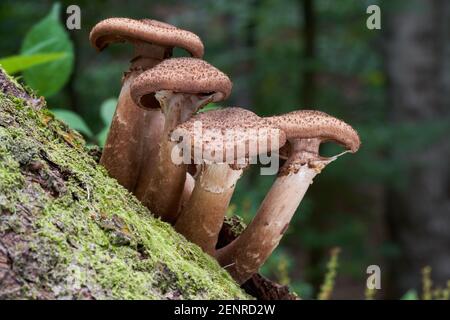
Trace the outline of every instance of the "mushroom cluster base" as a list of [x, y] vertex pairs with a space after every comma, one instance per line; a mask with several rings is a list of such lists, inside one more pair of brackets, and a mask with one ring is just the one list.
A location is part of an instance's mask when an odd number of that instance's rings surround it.
[[51, 113], [43, 108], [43, 102], [24, 90], [0, 70], [0, 299], [251, 299], [217, 263], [199, 248], [187, 241], [170, 226], [153, 217], [145, 207], [116, 181], [108, 176], [105, 170], [90, 156], [81, 136], [53, 117]]

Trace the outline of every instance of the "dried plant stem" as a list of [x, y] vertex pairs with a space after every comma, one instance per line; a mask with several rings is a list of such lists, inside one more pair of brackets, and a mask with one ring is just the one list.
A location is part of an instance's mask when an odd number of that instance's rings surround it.
[[337, 247], [331, 250], [331, 256], [329, 261], [327, 265], [327, 272], [323, 283], [321, 287], [320, 292], [318, 296], [318, 300], [326, 300], [330, 299], [332, 293], [334, 288], [335, 280], [337, 273], [338, 263], [338, 259], [340, 252], [340, 248]]

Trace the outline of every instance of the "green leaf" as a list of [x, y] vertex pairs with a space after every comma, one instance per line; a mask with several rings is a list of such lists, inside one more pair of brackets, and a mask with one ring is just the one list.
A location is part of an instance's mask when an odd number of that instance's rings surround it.
[[104, 147], [109, 132], [109, 128], [113, 118], [116, 108], [118, 100], [115, 98], [110, 98], [103, 101], [100, 107], [100, 112], [101, 118], [105, 126], [103, 128], [100, 132], [96, 137], [99, 144], [99, 146]]
[[73, 46], [65, 29], [60, 22], [58, 17], [60, 9], [60, 3], [55, 3], [48, 15], [32, 27], [25, 37], [21, 50], [21, 55], [29, 55], [43, 53], [64, 53], [64, 56], [55, 61], [49, 62], [44, 65], [36, 65], [24, 71], [23, 76], [26, 83], [45, 97], [49, 97], [57, 93], [68, 81], [73, 68], [74, 53], [73, 52]]
[[401, 300], [419, 300], [419, 298], [417, 292], [414, 290], [410, 290], [406, 292], [401, 298]]
[[94, 135], [86, 123], [79, 115], [74, 112], [68, 110], [60, 109], [52, 109], [53, 114], [60, 120], [61, 120], [67, 124], [70, 128], [78, 131], [82, 133], [83, 133], [89, 137], [91, 137]]
[[109, 127], [104, 127], [101, 131], [97, 136], [96, 138], [100, 147], [104, 147], [109, 131]]
[[109, 127], [112, 121], [112, 119], [114, 115], [117, 104], [117, 99], [115, 98], [110, 98], [104, 101], [103, 101], [100, 107], [100, 114], [104, 124]]
[[8, 74], [12, 75], [12, 74], [26, 70], [34, 66], [58, 60], [66, 56], [66, 53], [62, 52], [57, 52], [55, 53], [42, 54], [24, 55], [19, 55], [11, 56], [4, 58], [0, 59], [0, 64]]
[[208, 112], [209, 111], [221, 109], [222, 107], [213, 103], [210, 103], [198, 111], [198, 113]]

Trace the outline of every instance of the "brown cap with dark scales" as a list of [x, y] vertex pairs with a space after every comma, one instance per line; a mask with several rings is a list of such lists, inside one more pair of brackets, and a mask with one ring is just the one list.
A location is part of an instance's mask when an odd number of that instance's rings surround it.
[[358, 133], [349, 125], [343, 121], [329, 115], [323, 112], [311, 110], [298, 110], [283, 115], [266, 118], [266, 120], [282, 129], [286, 134], [287, 140], [314, 138], [318, 138], [324, 141], [333, 141], [344, 146], [352, 152], [356, 152], [359, 148], [361, 143]]
[[198, 36], [191, 32], [184, 30], [163, 22], [149, 19], [135, 20], [127, 18], [108, 18], [100, 22], [93, 27], [90, 34], [90, 41], [93, 47], [100, 51], [107, 47], [110, 43], [127, 41], [132, 42], [145, 42], [168, 47], [177, 47], [182, 48], [189, 52], [194, 57], [201, 58], [204, 53], [204, 47], [202, 42]]
[[200, 59], [183, 57], [185, 58], [176, 58], [166, 59], [154, 67], [140, 74], [133, 82], [131, 89], [131, 95], [136, 104], [146, 109], [143, 97], [161, 90], [167, 90], [179, 93], [198, 94], [203, 95], [215, 94], [212, 102], [222, 101], [230, 95], [232, 83], [228, 76], [207, 62]]
[[[204, 155], [204, 160], [213, 161], [218, 159], [215, 157], [218, 152], [222, 152], [222, 157], [221, 162], [233, 164], [238, 160], [248, 158], [278, 150], [286, 141], [286, 137], [283, 131], [277, 127], [270, 124], [252, 112], [238, 107], [230, 107], [222, 109], [201, 113], [196, 115], [176, 128], [174, 137], [183, 137], [183, 143], [190, 145], [191, 147], [192, 156], [197, 155]], [[201, 144], [196, 145], [194, 142], [198, 134], [201, 134]], [[201, 125], [202, 131], [195, 133], [196, 123]], [[243, 154], [237, 154], [241, 147], [244, 151]], [[202, 148], [198, 151], [196, 147]]]

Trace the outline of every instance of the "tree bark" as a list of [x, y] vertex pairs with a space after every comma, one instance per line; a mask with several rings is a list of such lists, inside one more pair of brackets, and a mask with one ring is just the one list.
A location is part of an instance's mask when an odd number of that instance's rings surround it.
[[[421, 269], [427, 265], [432, 267], [432, 277], [436, 285], [444, 286], [450, 278], [450, 172], [449, 166], [450, 145], [448, 135], [429, 143], [426, 147], [406, 152], [402, 150], [400, 141], [391, 141], [392, 160], [400, 163], [407, 173], [406, 183], [401, 187], [390, 189], [388, 196], [387, 218], [392, 239], [399, 247], [400, 255], [391, 262], [391, 276], [393, 283], [391, 294], [398, 296], [412, 288], [420, 288]], [[386, 17], [386, 64], [388, 79], [388, 104], [390, 108], [390, 116], [394, 125], [409, 123], [420, 125], [423, 121], [439, 121], [450, 118], [450, 2], [445, 0], [415, 0], [396, 3], [402, 5]], [[423, 134], [417, 129], [417, 135]]]

